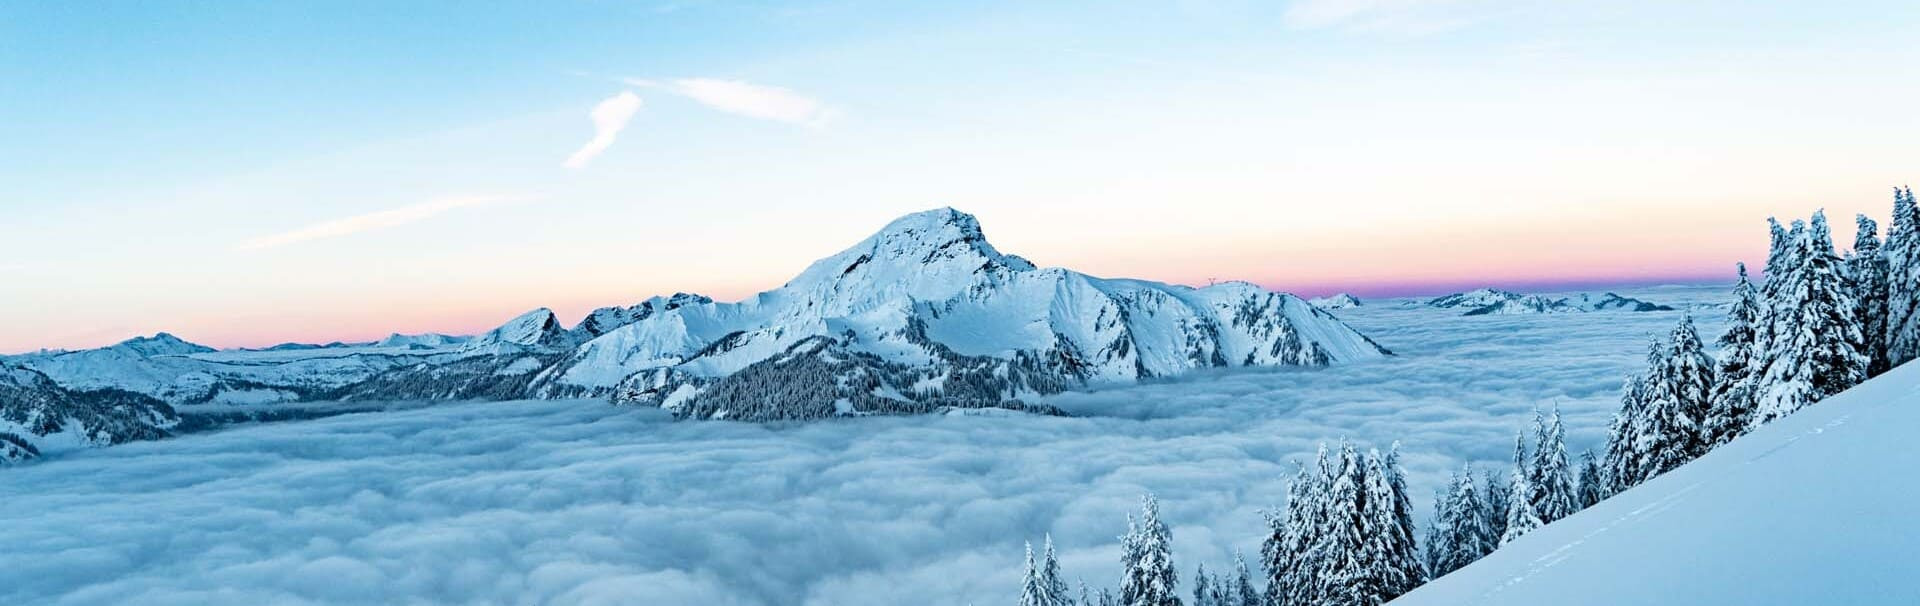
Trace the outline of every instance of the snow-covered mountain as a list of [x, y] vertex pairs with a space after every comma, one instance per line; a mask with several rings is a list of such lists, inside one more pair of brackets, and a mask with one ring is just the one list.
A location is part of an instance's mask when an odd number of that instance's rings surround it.
[[1362, 306], [1362, 301], [1350, 294], [1343, 293], [1330, 296], [1310, 299], [1309, 303], [1318, 309], [1344, 309]]
[[1531, 532], [1474, 563], [1435, 580], [1390, 603], [1396, 605], [1486, 605], [1745, 604], [1920, 604], [1920, 561], [1912, 552], [1920, 542], [1920, 526], [1913, 523], [1913, 504], [1920, 501], [1920, 486], [1908, 480], [1920, 465], [1920, 451], [1911, 447], [1912, 436], [1920, 432], [1920, 364], [1908, 364], [1755, 430], [1688, 463], [1582, 511]]
[[1585, 293], [1562, 300], [1586, 311], [1627, 311], [1631, 312], [1674, 311], [1673, 307], [1649, 302], [1608, 292], [1596, 297]]
[[552, 353], [568, 349], [576, 343], [575, 334], [563, 328], [553, 311], [546, 308], [539, 308], [518, 316], [499, 327], [465, 342], [459, 347], [462, 353], [472, 355], [513, 355], [525, 353]]
[[[946, 395], [967, 379], [992, 384], [1000, 399], [1055, 392], [1078, 385], [1172, 375], [1203, 367], [1265, 365], [1319, 365], [1377, 357], [1387, 352], [1343, 323], [1298, 298], [1235, 282], [1198, 289], [1143, 281], [1101, 279], [1063, 269], [1037, 267], [1019, 256], [1001, 253], [987, 241], [973, 216], [947, 208], [904, 216], [853, 247], [815, 263], [786, 285], [737, 303], [691, 302], [652, 314], [590, 340], [535, 380], [534, 393], [545, 396], [620, 393], [620, 399], [653, 404], [684, 386], [697, 390], [819, 336], [833, 341], [829, 349], [872, 355], [886, 363], [933, 370], [905, 399], [915, 401]], [[732, 409], [715, 405], [711, 417]]]
[[1527, 295], [1490, 288], [1448, 295], [1428, 300], [1425, 305], [1438, 308], [1463, 308], [1467, 310], [1463, 315], [1549, 314], [1606, 311], [1628, 311], [1633, 312], [1670, 311], [1674, 308], [1609, 293], [1599, 296], [1580, 294], [1574, 297], [1555, 299], [1539, 295]]
[[138, 394], [116, 390], [73, 392], [61, 388], [40, 372], [0, 360], [0, 464], [14, 462], [52, 452], [161, 437], [179, 420], [172, 408], [158, 400]]
[[1489, 288], [1448, 295], [1429, 300], [1426, 305], [1438, 308], [1464, 308], [1468, 310], [1462, 315], [1488, 315], [1566, 313], [1583, 311], [1565, 302], [1537, 295], [1527, 295]]
[[[735, 303], [685, 293], [594, 311], [573, 329], [565, 329], [551, 310], [535, 309], [472, 339], [394, 336], [376, 343], [260, 351], [215, 351], [162, 335], [102, 349], [15, 357], [70, 389], [120, 388], [177, 403], [338, 399], [420, 399], [612, 397], [620, 401], [673, 406], [688, 416], [758, 419], [993, 406], [1027, 408], [1014, 400], [1094, 383], [1131, 381], [1223, 366], [1317, 366], [1386, 356], [1389, 352], [1326, 312], [1294, 296], [1236, 281], [1198, 288], [1138, 280], [1102, 279], [1060, 268], [1039, 268], [988, 243], [975, 218], [949, 208], [905, 215], [849, 249], [814, 263], [785, 285]], [[797, 388], [810, 383], [820, 372], [836, 381], [829, 389]], [[769, 400], [791, 407], [762, 415]]]

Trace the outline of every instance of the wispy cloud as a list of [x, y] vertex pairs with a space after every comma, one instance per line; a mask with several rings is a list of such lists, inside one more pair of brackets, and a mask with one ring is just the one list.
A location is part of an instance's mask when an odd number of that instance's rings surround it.
[[642, 99], [630, 91], [624, 91], [614, 96], [606, 99], [595, 105], [588, 115], [594, 126], [595, 136], [566, 159], [564, 166], [571, 169], [581, 168], [613, 144], [619, 134], [643, 105]]
[[234, 245], [236, 251], [248, 251], [272, 248], [300, 242], [344, 236], [362, 232], [399, 226], [425, 220], [453, 210], [505, 201], [509, 198], [490, 196], [444, 198], [418, 204], [320, 222], [289, 231], [249, 239]]
[[1410, 34], [1425, 34], [1457, 28], [1480, 19], [1473, 9], [1474, 0], [1299, 0], [1290, 4], [1282, 16], [1284, 24], [1297, 30], [1336, 28]]
[[623, 82], [635, 86], [661, 89], [690, 99], [719, 111], [754, 118], [817, 127], [822, 126], [832, 113], [823, 102], [788, 88], [750, 83], [745, 81], [708, 78], [686, 78], [661, 81], [626, 77]]

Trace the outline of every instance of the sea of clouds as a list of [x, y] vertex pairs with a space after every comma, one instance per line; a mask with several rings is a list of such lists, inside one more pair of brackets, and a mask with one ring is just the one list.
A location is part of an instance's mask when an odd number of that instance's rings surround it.
[[[544, 401], [440, 405], [250, 426], [78, 453], [0, 471], [0, 603], [111, 604], [930, 604], [1014, 603], [1024, 542], [1052, 533], [1066, 575], [1099, 587], [1118, 584], [1118, 537], [1144, 491], [1159, 494], [1182, 576], [1201, 563], [1223, 568], [1237, 549], [1255, 563], [1264, 528], [1261, 511], [1280, 504], [1295, 461], [1309, 459], [1320, 442], [1344, 439], [1383, 449], [1398, 439], [1423, 523], [1434, 491], [1463, 463], [1503, 470], [1535, 406], [1562, 408], [1572, 451], [1600, 447], [1624, 375], [1640, 370], [1649, 337], [1668, 332], [1683, 312], [1461, 317], [1460, 312], [1380, 300], [1337, 313], [1399, 355], [1389, 360], [1328, 369], [1219, 372], [1048, 398], [1079, 418], [992, 415], [849, 419], [780, 426], [674, 420], [657, 410], [612, 407], [597, 401]], [[1641, 288], [1624, 294], [1691, 309], [1707, 339], [1720, 333], [1726, 286]]]

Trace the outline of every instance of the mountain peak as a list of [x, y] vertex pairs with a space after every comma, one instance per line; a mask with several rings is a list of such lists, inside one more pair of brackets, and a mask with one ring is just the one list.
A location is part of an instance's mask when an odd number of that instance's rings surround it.
[[177, 355], [212, 352], [216, 349], [186, 341], [166, 332], [160, 332], [150, 337], [137, 337], [126, 340], [116, 345], [133, 351], [142, 356]]
[[552, 310], [542, 307], [522, 314], [493, 330], [469, 341], [463, 346], [463, 350], [471, 352], [478, 351], [498, 352], [513, 349], [557, 347], [566, 343], [567, 333]]
[[987, 241], [977, 219], [973, 215], [945, 207], [901, 216], [852, 247], [814, 263], [787, 285], [790, 290], [820, 294], [816, 299], [843, 303], [829, 307], [840, 311], [901, 295], [918, 300], [946, 299], [980, 280], [995, 280], [994, 276], [1035, 269], [1033, 265], [1020, 257], [999, 252]]
[[987, 241], [976, 217], [949, 207], [935, 209], [908, 214], [892, 221], [864, 242], [876, 258], [887, 256], [929, 263], [945, 258], [976, 255], [991, 260], [1002, 260], [1006, 258]]

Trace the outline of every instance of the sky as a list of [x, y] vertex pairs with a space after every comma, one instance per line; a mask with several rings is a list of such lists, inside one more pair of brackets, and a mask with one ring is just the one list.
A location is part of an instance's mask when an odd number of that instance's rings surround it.
[[1301, 294], [1420, 295], [1488, 285], [1524, 288], [1730, 280], [1732, 262], [1763, 257], [1766, 216], [1796, 217], [1824, 207], [1844, 235], [1855, 212], [1885, 216], [1890, 187], [1920, 180], [1918, 5], [1908, 2], [1304, 0], [1074, 3], [686, 2], [490, 3], [485, 10], [430, 3], [6, 3], [0, 7], [0, 353], [97, 346], [162, 330], [219, 347], [371, 339], [393, 332], [477, 332], [542, 305], [572, 322], [591, 309], [684, 290], [732, 300], [772, 287], [907, 212], [948, 205], [977, 215], [995, 246], [1047, 266], [1188, 284], [1235, 278]]

